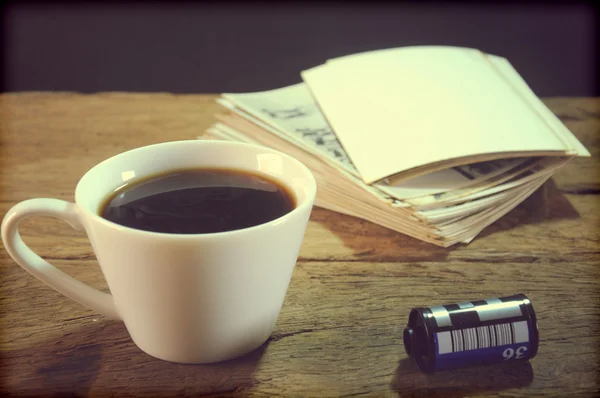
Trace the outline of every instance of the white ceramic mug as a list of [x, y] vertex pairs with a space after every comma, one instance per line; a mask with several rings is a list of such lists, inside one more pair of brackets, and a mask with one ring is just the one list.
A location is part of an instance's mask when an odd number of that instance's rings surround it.
[[[6, 215], [2, 224], [2, 239], [9, 254], [21, 267], [53, 288], [74, 300], [107, 316], [123, 320], [133, 341], [141, 350], [157, 358], [180, 363], [210, 363], [234, 358], [256, 349], [268, 339], [279, 315], [299, 252], [316, 194], [316, 183], [309, 169], [288, 155], [260, 146], [224, 141], [194, 140], [162, 143], [132, 150], [105, 160], [87, 172], [78, 183], [75, 192], [75, 203], [54, 199], [30, 199], [15, 205]], [[99, 206], [117, 188], [138, 178], [168, 170], [194, 167], [222, 167], [242, 169], [269, 175], [289, 187], [296, 197], [297, 206], [294, 210], [275, 220], [249, 228], [220, 233], [189, 235], [165, 234], [133, 229], [115, 224], [99, 216]], [[18, 225], [23, 218], [34, 215], [53, 216], [62, 219], [77, 229], [85, 229], [112, 294], [103, 293], [76, 280], [50, 265], [27, 247], [19, 236]]]

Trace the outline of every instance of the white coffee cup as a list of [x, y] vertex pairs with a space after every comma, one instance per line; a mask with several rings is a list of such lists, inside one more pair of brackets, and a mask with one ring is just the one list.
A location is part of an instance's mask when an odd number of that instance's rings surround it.
[[[1, 232], [6, 251], [22, 268], [66, 296], [109, 317], [122, 320], [135, 344], [146, 353], [160, 359], [183, 363], [210, 363], [234, 358], [256, 349], [268, 339], [279, 315], [299, 252], [316, 194], [316, 183], [309, 169], [290, 156], [261, 146], [222, 141], [194, 140], [162, 143], [128, 151], [106, 160], [89, 170], [78, 183], [75, 192], [75, 203], [54, 199], [30, 199], [17, 204], [4, 217]], [[189, 235], [165, 234], [133, 229], [113, 223], [99, 216], [99, 206], [117, 188], [138, 178], [168, 170], [199, 167], [223, 167], [240, 169], [266, 174], [286, 185], [296, 197], [297, 207], [278, 219], [249, 228], [220, 233]], [[78, 281], [47, 263], [24, 244], [18, 233], [18, 224], [24, 218], [33, 215], [53, 216], [64, 220], [76, 229], [85, 229], [112, 294], [103, 293]]]

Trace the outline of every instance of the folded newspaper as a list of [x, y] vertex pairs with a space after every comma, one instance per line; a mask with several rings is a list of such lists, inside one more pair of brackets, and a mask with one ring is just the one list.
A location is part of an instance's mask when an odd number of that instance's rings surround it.
[[434, 46], [417, 46], [375, 51], [341, 57], [301, 73], [303, 83], [268, 91], [248, 93], [223, 93], [217, 101], [224, 107], [216, 121], [201, 138], [242, 141], [259, 144], [285, 152], [306, 164], [313, 172], [318, 183], [317, 206], [360, 218], [427, 242], [444, 247], [472, 241], [481, 231], [521, 203], [573, 157], [590, 155], [581, 143], [532, 91], [506, 59], [469, 48]]

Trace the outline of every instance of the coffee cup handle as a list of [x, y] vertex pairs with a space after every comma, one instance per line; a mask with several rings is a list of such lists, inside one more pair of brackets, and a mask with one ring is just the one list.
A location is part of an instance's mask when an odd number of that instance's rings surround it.
[[56, 268], [37, 255], [24, 243], [19, 234], [18, 227], [21, 220], [32, 215], [50, 216], [61, 219], [77, 230], [83, 230], [77, 205], [66, 201], [56, 199], [38, 198], [23, 201], [12, 207], [4, 217], [1, 228], [1, 236], [8, 254], [25, 270], [54, 289], [75, 301], [110, 318], [120, 319], [111, 294], [105, 293], [91, 287], [75, 279]]

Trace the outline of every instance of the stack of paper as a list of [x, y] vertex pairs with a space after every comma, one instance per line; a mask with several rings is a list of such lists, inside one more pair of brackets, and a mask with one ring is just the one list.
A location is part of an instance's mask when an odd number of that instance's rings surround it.
[[523, 201], [574, 156], [590, 156], [588, 151], [530, 89], [506, 59], [471, 49], [452, 47], [424, 46], [375, 51], [329, 60], [323, 65], [301, 72], [303, 83], [265, 92], [224, 94], [217, 100], [224, 108], [216, 123], [200, 138], [234, 140], [261, 144], [285, 152], [306, 164], [314, 172], [318, 185], [317, 206], [358, 217], [425, 241], [445, 247], [461, 242], [468, 243], [484, 229]]

